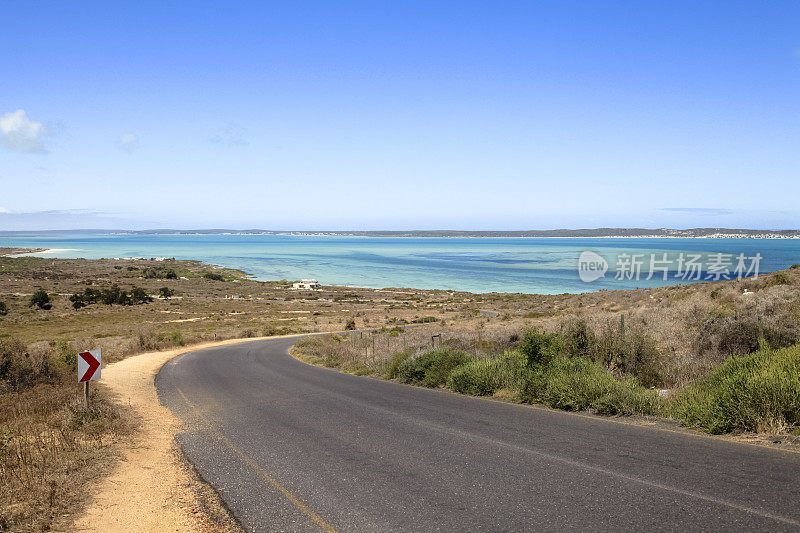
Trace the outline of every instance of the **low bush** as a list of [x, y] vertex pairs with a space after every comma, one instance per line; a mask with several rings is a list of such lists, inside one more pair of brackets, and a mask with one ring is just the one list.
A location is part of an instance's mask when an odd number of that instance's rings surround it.
[[730, 358], [715, 368], [707, 378], [681, 392], [672, 407], [672, 414], [686, 425], [697, 427], [715, 434], [729, 432], [737, 429], [761, 432], [776, 432], [800, 427], [800, 345], [778, 350], [764, 349], [749, 355]]
[[570, 359], [556, 359], [547, 367], [539, 369], [526, 376], [522, 391], [522, 399], [531, 402], [542, 403], [554, 408], [573, 411], [594, 409], [603, 414], [631, 414], [654, 415], [660, 411], [660, 403], [655, 390], [646, 389], [633, 377], [618, 381], [611, 373], [598, 363], [585, 358], [572, 358]]
[[768, 287], [782, 285], [790, 285], [792, 282], [792, 277], [786, 272], [782, 271], [778, 271], [767, 277], [765, 283], [765, 287]]
[[181, 331], [177, 329], [172, 329], [165, 332], [162, 332], [159, 336], [160, 340], [169, 344], [173, 346], [183, 346], [185, 342], [183, 335]]
[[647, 415], [658, 415], [663, 413], [663, 403], [655, 390], [643, 388], [635, 378], [629, 378], [615, 381], [610, 390], [598, 398], [592, 403], [592, 407], [601, 415], [632, 415], [636, 414]]
[[73, 308], [77, 310], [88, 305], [97, 303], [101, 299], [102, 295], [101, 291], [88, 287], [84, 289], [84, 291], [73, 294], [68, 298], [72, 303]]
[[6, 303], [2, 301], [0, 301], [0, 316], [4, 316], [8, 314], [8, 308]]
[[34, 306], [39, 309], [48, 310], [52, 308], [51, 299], [47, 292], [45, 290], [39, 289], [33, 293], [30, 299], [30, 306]]
[[519, 347], [521, 353], [525, 356], [527, 366], [532, 369], [536, 369], [548, 366], [554, 359], [558, 350], [557, 343], [558, 335], [543, 333], [536, 329], [531, 329], [525, 332]]
[[314, 364], [321, 364], [330, 368], [340, 368], [347, 371], [347, 366], [359, 361], [359, 351], [354, 349], [350, 343], [346, 342], [346, 338], [335, 334], [328, 334], [326, 335], [317, 335], [305, 337], [299, 340], [294, 346], [295, 354], [305, 361]]
[[400, 366], [414, 354], [414, 350], [410, 348], [405, 350], [399, 351], [394, 353], [391, 360], [386, 365], [382, 373], [385, 379], [393, 379], [398, 378]]
[[56, 355], [58, 361], [70, 368], [76, 368], [78, 351], [66, 340], [63, 339], [56, 341], [55, 345]]
[[130, 296], [131, 301], [134, 305], [139, 304], [149, 303], [153, 301], [153, 298], [148, 295], [145, 290], [139, 287], [134, 286], [131, 291]]
[[178, 278], [177, 274], [174, 269], [164, 268], [156, 268], [153, 267], [142, 270], [142, 276], [146, 279], [176, 279]]
[[459, 393], [480, 396], [491, 395], [502, 389], [514, 389], [519, 388], [519, 382], [526, 366], [526, 360], [520, 351], [510, 349], [497, 358], [487, 359], [475, 359], [458, 367], [451, 372], [447, 382], [448, 387]]
[[18, 340], [11, 338], [2, 338], [0, 342], [0, 394], [5, 390], [19, 390], [27, 388], [39, 383], [49, 381], [54, 375], [49, 358], [49, 353], [29, 350]]
[[138, 348], [144, 351], [149, 351], [158, 349], [160, 345], [160, 340], [157, 331], [152, 327], [140, 327], [135, 333], [136, 344]]
[[695, 348], [699, 353], [716, 352], [723, 356], [738, 355], [745, 355], [755, 352], [764, 345], [774, 349], [788, 347], [800, 341], [800, 328], [795, 320], [785, 317], [762, 317], [742, 315], [727, 317], [712, 317], [705, 321], [700, 327], [695, 340]]
[[270, 323], [263, 327], [262, 331], [262, 335], [267, 337], [270, 336], [289, 335], [296, 332], [294, 330], [288, 327], [280, 325], [274, 323]]
[[447, 348], [442, 348], [426, 352], [418, 356], [405, 361], [398, 367], [398, 377], [401, 382], [422, 385], [428, 387], [436, 387], [446, 383], [452, 371], [461, 365], [470, 361], [474, 358], [461, 350]]
[[204, 278], [215, 281], [224, 281], [224, 277], [221, 274], [213, 272], [204, 272], [203, 275]]
[[589, 409], [596, 400], [610, 391], [615, 381], [613, 376], [598, 364], [588, 360], [577, 359], [557, 360], [547, 368], [542, 370], [542, 380], [536, 379], [530, 380], [529, 384], [540, 385], [532, 387], [528, 386], [523, 392], [523, 398], [556, 408], [573, 411]]

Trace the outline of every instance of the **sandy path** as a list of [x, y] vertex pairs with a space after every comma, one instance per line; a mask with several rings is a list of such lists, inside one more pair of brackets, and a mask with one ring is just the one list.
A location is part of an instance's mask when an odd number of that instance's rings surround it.
[[207, 490], [195, 477], [181, 457], [174, 438], [182, 423], [159, 403], [154, 384], [154, 377], [163, 364], [176, 355], [201, 348], [243, 342], [243, 340], [230, 340], [168, 351], [147, 353], [133, 356], [103, 368], [100, 385], [111, 391], [119, 403], [129, 407], [141, 425], [133, 438], [120, 446], [118, 464], [110, 475], [91, 488], [93, 496], [84, 515], [74, 523], [75, 529], [93, 531], [208, 531], [218, 529], [217, 525], [212, 524], [199, 500], [198, 491]]

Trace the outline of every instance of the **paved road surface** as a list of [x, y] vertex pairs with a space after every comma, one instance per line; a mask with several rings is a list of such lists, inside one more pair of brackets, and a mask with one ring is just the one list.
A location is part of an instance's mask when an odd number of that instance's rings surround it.
[[155, 380], [161, 401], [187, 423], [187, 432], [179, 436], [180, 445], [205, 479], [216, 488], [246, 529], [254, 531], [388, 531], [713, 530], [800, 531], [800, 455], [793, 453], [467, 397], [348, 375], [299, 363], [287, 354], [292, 338], [238, 344], [187, 353], [167, 363]]

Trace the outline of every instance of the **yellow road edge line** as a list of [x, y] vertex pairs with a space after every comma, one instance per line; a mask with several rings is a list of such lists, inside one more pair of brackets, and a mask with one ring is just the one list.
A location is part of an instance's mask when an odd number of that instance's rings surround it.
[[[229, 438], [219, 431], [215, 426], [211, 425], [213, 431], [219, 437], [247, 464], [258, 474], [262, 477], [292, 503], [297, 509], [310, 518], [326, 533], [336, 533], [336, 530], [286, 488], [250, 457], [231, 442]], [[194, 403], [190, 401], [183, 391], [178, 386], [176, 389], [188, 406], [194, 410], [200, 418], [204, 418], [201, 412]]]
[[486, 401], [505, 405], [537, 410], [545, 412], [573, 416], [608, 423], [614, 423], [626, 426], [671, 433], [687, 436], [707, 439], [732, 444], [751, 446], [776, 451], [800, 455], [800, 450], [779, 447], [761, 443], [738, 441], [726, 436], [709, 434], [698, 432], [658, 427], [615, 418], [599, 416], [554, 409], [541, 405], [519, 403], [501, 400], [489, 397], [473, 396], [459, 393], [447, 389], [422, 387], [417, 385], [403, 383], [373, 376], [362, 376], [341, 371], [337, 368], [326, 367], [310, 363], [301, 359], [293, 354], [290, 347], [288, 352], [291, 357], [299, 362], [313, 367], [326, 369], [361, 378], [365, 377], [393, 383], [403, 386], [422, 390], [448, 394], [480, 401]]

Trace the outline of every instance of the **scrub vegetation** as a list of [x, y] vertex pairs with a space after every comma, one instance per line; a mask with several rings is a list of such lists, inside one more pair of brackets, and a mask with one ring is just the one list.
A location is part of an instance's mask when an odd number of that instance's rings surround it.
[[[367, 334], [308, 338], [298, 342], [294, 353], [301, 358], [329, 366], [421, 386], [444, 387], [462, 394], [494, 397], [573, 411], [591, 411], [605, 415], [641, 415], [671, 418], [685, 425], [716, 434], [743, 431], [760, 433], [800, 435], [800, 279], [796, 268], [755, 279], [602, 294], [606, 303], [585, 305], [599, 295], [563, 295], [559, 298], [585, 303], [555, 313], [527, 311], [525, 323], [503, 314], [495, 318], [479, 317], [466, 328], [461, 321], [404, 331], [402, 347], [385, 327]], [[626, 298], [640, 301], [626, 309], [617, 303]]]
[[798, 433], [800, 309], [800, 267], [754, 279], [640, 290], [553, 295], [480, 293], [392, 288], [380, 290], [326, 286], [316, 291], [291, 289], [291, 281], [257, 282], [240, 272], [193, 261], [133, 259], [82, 260], [0, 256], [0, 529], [37, 530], [69, 527], [68, 507], [80, 509], [80, 487], [98, 472], [89, 467], [97, 457], [113, 457], [113, 443], [130, 435], [135, 427], [122, 408], [103, 396], [102, 385], [93, 387], [92, 410], [85, 410], [76, 377], [77, 351], [101, 348], [104, 366], [132, 354], [231, 338], [346, 331], [342, 334], [309, 337], [297, 343], [295, 353], [310, 362], [361, 375], [373, 375], [426, 387], [445, 387], [456, 392], [610, 415], [658, 415], [713, 433], [744, 431], [787, 434]]

